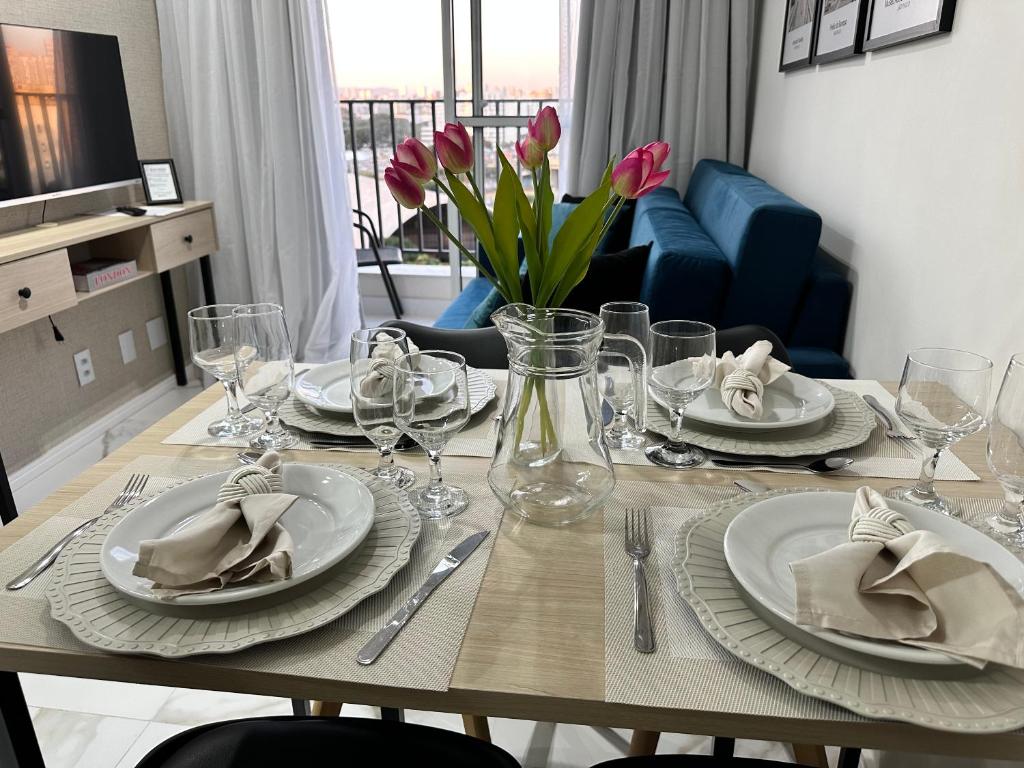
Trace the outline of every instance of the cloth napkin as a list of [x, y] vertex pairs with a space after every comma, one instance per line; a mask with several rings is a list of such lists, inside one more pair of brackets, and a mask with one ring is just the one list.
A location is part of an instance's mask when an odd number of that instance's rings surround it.
[[278, 453], [268, 452], [261, 457], [257, 465], [245, 466], [233, 472], [219, 490], [216, 505], [199, 515], [184, 528], [160, 539], [141, 541], [133, 574], [153, 580], [153, 592], [163, 598], [214, 591], [226, 586], [281, 580], [291, 576], [294, 545], [290, 535], [279, 523], [280, 518], [296, 499], [295, 495], [282, 493], [281, 462]]
[[[359, 392], [362, 397], [376, 399], [390, 396], [393, 390], [395, 363], [406, 352], [387, 333], [381, 332], [376, 336], [367, 373], [359, 383]], [[407, 339], [407, 343], [410, 354], [415, 355], [412, 359], [414, 369], [418, 366], [419, 350], [413, 342]]]
[[850, 541], [820, 554], [789, 564], [796, 581], [796, 622], [936, 650], [980, 666], [990, 661], [1024, 669], [1024, 598], [990, 566], [958, 552], [952, 544], [933, 532], [914, 529], [900, 513], [889, 508], [884, 498], [871, 488], [861, 487], [856, 493], [849, 534]]
[[725, 352], [717, 364], [713, 386], [720, 389], [723, 402], [727, 409], [741, 416], [752, 419], [760, 419], [763, 415], [763, 398], [764, 386], [774, 381], [791, 368], [771, 356], [772, 344], [766, 340], [759, 340], [737, 357], [730, 351]]

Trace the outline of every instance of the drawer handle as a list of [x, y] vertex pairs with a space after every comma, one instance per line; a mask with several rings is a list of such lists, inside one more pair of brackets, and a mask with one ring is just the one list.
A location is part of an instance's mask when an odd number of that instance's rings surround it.
[[32, 292], [30, 288], [26, 286], [18, 290], [18, 295], [23, 299], [28, 300], [31, 296]]
[[186, 243], [191, 244], [193, 241], [193, 236], [190, 234], [186, 234], [183, 239]]

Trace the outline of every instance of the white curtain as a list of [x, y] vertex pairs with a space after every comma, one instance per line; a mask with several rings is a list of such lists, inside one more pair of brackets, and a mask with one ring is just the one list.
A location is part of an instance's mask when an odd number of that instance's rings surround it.
[[283, 305], [297, 359], [313, 362], [348, 357], [350, 333], [360, 325], [357, 272], [346, 178], [343, 132], [332, 77], [324, 11], [321, 0], [157, 0], [166, 105], [172, 150], [183, 186], [191, 197], [213, 200], [221, 248], [212, 262], [220, 302], [272, 301]]
[[753, 0], [593, 0], [581, 4], [577, 61], [570, 139], [571, 165], [568, 186], [573, 193], [584, 194], [596, 187], [611, 154], [620, 158], [631, 149], [659, 138], [672, 144], [669, 184], [684, 191], [694, 164], [702, 158], [722, 159], [741, 165], [745, 162], [747, 93], [751, 67], [754, 15]]

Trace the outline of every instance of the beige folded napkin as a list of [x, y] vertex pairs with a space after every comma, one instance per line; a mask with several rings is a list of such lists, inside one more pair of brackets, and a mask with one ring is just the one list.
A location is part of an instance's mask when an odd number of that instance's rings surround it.
[[796, 622], [939, 651], [979, 665], [990, 661], [1024, 669], [1024, 598], [989, 565], [957, 552], [954, 545], [931, 531], [915, 530], [901, 514], [889, 508], [884, 497], [866, 486], [857, 490], [850, 529], [850, 541], [819, 554], [790, 564], [796, 583]]
[[[395, 362], [405, 353], [401, 346], [388, 334], [381, 332], [375, 338], [376, 344], [372, 352], [368, 369], [366, 374], [359, 384], [359, 393], [362, 397], [375, 399], [383, 397], [389, 397], [393, 391], [394, 369]], [[407, 344], [410, 354], [414, 355], [414, 368], [418, 363], [418, 356], [419, 350], [413, 342], [407, 339]]]
[[232, 473], [219, 490], [216, 505], [199, 515], [186, 527], [164, 538], [142, 541], [133, 574], [153, 580], [153, 592], [163, 598], [213, 591], [231, 585], [272, 581], [290, 578], [294, 545], [291, 536], [277, 521], [298, 497], [281, 492], [280, 457], [275, 452], [267, 452], [256, 465], [242, 467]]
[[728, 410], [746, 418], [759, 419], [763, 416], [763, 399], [764, 386], [774, 381], [791, 368], [771, 356], [772, 344], [766, 340], [759, 340], [737, 357], [727, 350], [718, 363], [713, 386], [720, 389], [723, 402]]

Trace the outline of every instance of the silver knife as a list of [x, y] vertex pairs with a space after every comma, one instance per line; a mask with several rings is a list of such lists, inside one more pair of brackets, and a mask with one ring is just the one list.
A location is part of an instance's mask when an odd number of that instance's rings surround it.
[[437, 565], [420, 588], [392, 617], [389, 621], [357, 654], [357, 661], [364, 665], [372, 664], [388, 646], [434, 589], [442, 582], [460, 565], [465, 561], [488, 535], [490, 531], [481, 531], [470, 536], [449, 552]]

